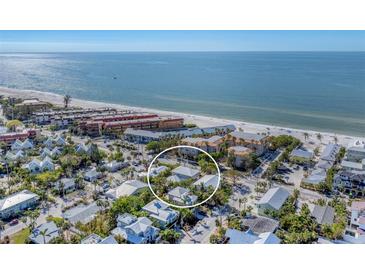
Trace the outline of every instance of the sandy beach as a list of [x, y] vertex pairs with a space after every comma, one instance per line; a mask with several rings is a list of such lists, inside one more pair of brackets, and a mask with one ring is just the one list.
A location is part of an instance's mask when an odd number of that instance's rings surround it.
[[[308, 133], [309, 137], [305, 143], [310, 150], [321, 144], [334, 143], [334, 138], [336, 135], [338, 144], [345, 146], [347, 146], [357, 140], [365, 140], [365, 137], [358, 137], [324, 132], [320, 132], [323, 140], [319, 141], [316, 136], [319, 131], [314, 131], [302, 129], [297, 129], [245, 122], [197, 115], [153, 109], [102, 102], [91, 101], [74, 98], [72, 98], [70, 106], [86, 108], [95, 108], [108, 107], [115, 108], [119, 110], [130, 110], [142, 112], [152, 112], [161, 115], [174, 115], [183, 117], [186, 123], [193, 123], [200, 127], [205, 127], [222, 125], [227, 124], [233, 124], [237, 127], [247, 132], [258, 133], [270, 133], [271, 135], [290, 134], [304, 141], [304, 132]], [[23, 90], [0, 87], [0, 95], [17, 97], [20, 98], [37, 98], [42, 101], [46, 101], [59, 106], [63, 106], [63, 96], [54, 93], [31, 90]]]

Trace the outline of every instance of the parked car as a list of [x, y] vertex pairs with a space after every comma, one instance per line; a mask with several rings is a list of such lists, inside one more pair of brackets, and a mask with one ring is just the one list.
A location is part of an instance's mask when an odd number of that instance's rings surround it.
[[16, 225], [20, 222], [19, 221], [18, 219], [14, 219], [8, 223], [10, 224], [8, 225], [12, 226]]

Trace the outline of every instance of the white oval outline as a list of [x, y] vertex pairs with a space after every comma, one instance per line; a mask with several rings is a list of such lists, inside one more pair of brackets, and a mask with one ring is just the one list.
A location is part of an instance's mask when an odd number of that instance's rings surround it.
[[[154, 157], [150, 164], [148, 168], [147, 174], [147, 178], [148, 186], [155, 197], [160, 201], [164, 203], [169, 206], [177, 208], [191, 208], [196, 207], [205, 203], [214, 196], [220, 185], [221, 174], [217, 163], [211, 155], [207, 152], [197, 147], [185, 145], [177, 145], [179, 146], [174, 146], [166, 149], [158, 154], [158, 155]], [[151, 186], [149, 176], [150, 178], [150, 173], [152, 165], [159, 157], [161, 155], [166, 152], [177, 148], [189, 148], [196, 149], [206, 154], [212, 160], [216, 167], [218, 172], [218, 183], [212, 194], [206, 199], [203, 201], [199, 203], [192, 205], [181, 206], [172, 204], [165, 201], [158, 196], [153, 190]]]

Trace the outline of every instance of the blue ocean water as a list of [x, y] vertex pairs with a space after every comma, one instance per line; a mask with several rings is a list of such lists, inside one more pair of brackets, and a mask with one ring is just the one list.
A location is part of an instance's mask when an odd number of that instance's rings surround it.
[[68, 53], [0, 54], [0, 86], [23, 89], [31, 89], [70, 95], [75, 98], [109, 102], [218, 117], [268, 124], [365, 136], [365, 52], [162, 52], [154, 52], [126, 53]]

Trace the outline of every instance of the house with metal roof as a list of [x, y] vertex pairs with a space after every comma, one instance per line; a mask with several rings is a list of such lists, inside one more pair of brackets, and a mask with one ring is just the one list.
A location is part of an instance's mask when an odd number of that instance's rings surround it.
[[262, 198], [258, 201], [257, 205], [258, 209], [258, 213], [261, 215], [266, 215], [265, 212], [267, 210], [273, 210], [277, 211], [280, 210], [283, 205], [290, 195], [290, 193], [285, 189], [281, 187], [276, 187], [268, 190]]
[[172, 175], [174, 175], [178, 177], [182, 180], [193, 179], [197, 179], [200, 174], [200, 170], [195, 168], [192, 168], [184, 166], [179, 166], [171, 171]]
[[323, 206], [310, 204], [309, 207], [311, 214], [311, 216], [315, 218], [316, 222], [321, 225], [327, 224], [329, 225], [333, 224], [333, 223], [335, 216], [335, 212], [334, 208], [326, 205], [327, 206]]
[[301, 149], [295, 149], [291, 152], [290, 156], [291, 160], [297, 162], [297, 161], [304, 162], [308, 163], [309, 162], [312, 160], [314, 155], [313, 152]]
[[336, 157], [341, 147], [337, 144], [335, 144], [329, 143], [331, 144], [327, 144], [325, 148], [321, 154], [320, 157], [321, 160], [334, 162], [336, 159]]
[[85, 224], [89, 222], [94, 219], [96, 215], [101, 209], [95, 202], [88, 205], [79, 205], [70, 209], [66, 211], [62, 214], [62, 217], [67, 220], [74, 225], [79, 222], [83, 224]]
[[142, 182], [143, 181], [135, 180], [127, 180], [119, 186], [115, 188], [108, 190], [105, 194], [107, 197], [114, 200], [124, 196], [125, 197], [133, 195], [137, 195], [139, 193], [148, 186], [147, 184]]
[[142, 210], [148, 213], [150, 217], [154, 219], [159, 222], [159, 224], [163, 227], [167, 226], [173, 223], [177, 220], [179, 216], [179, 212], [176, 211], [170, 208], [167, 204], [156, 199], [155, 199], [143, 207]]
[[189, 189], [178, 186], [174, 188], [167, 193], [167, 195], [169, 199], [173, 204], [175, 203], [179, 205], [191, 205], [195, 204], [198, 198], [196, 195], [192, 194], [191, 194]]
[[52, 240], [60, 235], [59, 230], [55, 223], [52, 221], [40, 225], [35, 228], [30, 235], [29, 238], [30, 241], [35, 244], [47, 244]]
[[2, 219], [6, 219], [12, 216], [14, 216], [30, 208], [32, 208], [37, 205], [39, 200], [39, 196], [36, 194], [28, 190], [22, 190], [22, 191], [15, 193], [4, 198], [0, 200], [0, 218]]
[[85, 173], [83, 178], [85, 178], [83, 179], [89, 182], [94, 182], [102, 177], [102, 173], [97, 171], [95, 168], [90, 170], [86, 172]]
[[219, 183], [219, 179], [218, 175], [208, 174], [200, 178], [192, 184], [195, 186], [199, 187], [204, 186], [202, 187], [207, 188], [211, 187], [214, 189], [216, 188]]
[[259, 234], [258, 235], [249, 230], [245, 232], [234, 229], [227, 229], [225, 235], [226, 236], [228, 240], [228, 244], [280, 244], [280, 240], [275, 234], [271, 232], [267, 232]]

